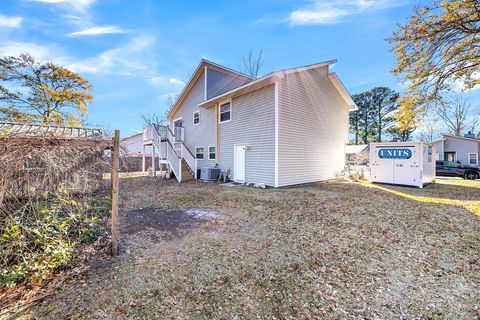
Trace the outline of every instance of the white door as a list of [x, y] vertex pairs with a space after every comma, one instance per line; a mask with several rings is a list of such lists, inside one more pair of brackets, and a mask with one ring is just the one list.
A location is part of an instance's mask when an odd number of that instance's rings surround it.
[[234, 181], [239, 182], [245, 182], [245, 146], [243, 145], [235, 145], [234, 148]]
[[394, 183], [402, 185], [417, 185], [419, 181], [416, 181], [416, 171], [418, 170], [417, 161], [418, 156], [414, 147], [401, 147], [404, 149], [411, 149], [411, 157], [407, 159], [394, 159]]
[[393, 183], [394, 177], [394, 173], [393, 169], [394, 161], [393, 159], [388, 159], [382, 158], [377, 154], [381, 149], [377, 147], [374, 152], [375, 152], [374, 158], [371, 165], [371, 180], [375, 182], [386, 183]]

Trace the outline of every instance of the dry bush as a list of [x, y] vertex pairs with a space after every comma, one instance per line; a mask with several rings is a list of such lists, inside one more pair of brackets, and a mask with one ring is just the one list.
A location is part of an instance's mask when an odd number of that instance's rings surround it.
[[51, 271], [67, 265], [83, 248], [105, 234], [105, 215], [110, 199], [107, 192], [108, 187], [102, 179], [103, 173], [110, 171], [110, 158], [105, 156], [105, 147], [88, 143], [84, 145], [64, 143], [54, 144], [46, 139], [44, 144], [14, 144], [10, 143], [0, 144], [0, 262], [1, 266], [0, 286], [10, 286], [25, 280], [39, 281]]

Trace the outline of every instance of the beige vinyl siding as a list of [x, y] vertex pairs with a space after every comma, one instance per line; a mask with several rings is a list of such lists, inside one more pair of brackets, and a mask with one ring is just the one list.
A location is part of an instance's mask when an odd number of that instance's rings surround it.
[[328, 70], [327, 67], [294, 73], [287, 75], [285, 79], [278, 82], [279, 89], [278, 98], [278, 185], [282, 186], [334, 179], [340, 174], [345, 164], [345, 144], [348, 139], [348, 106], [328, 78]]
[[[205, 79], [203, 72], [196, 83], [193, 86], [191, 90], [188, 94], [179, 108], [172, 117], [173, 121], [181, 117], [183, 120], [185, 144], [190, 151], [195, 155], [195, 147], [204, 147], [205, 152], [203, 160], [198, 160], [198, 167], [210, 167], [215, 165], [215, 160], [208, 160], [207, 147], [215, 145], [215, 111], [213, 108], [207, 109], [198, 107], [197, 105], [204, 100], [205, 92]], [[200, 123], [193, 126], [193, 113], [196, 111], [200, 111]]]
[[232, 100], [232, 121], [219, 124], [220, 136], [220, 168], [225, 169], [230, 168], [231, 177], [233, 180], [234, 174], [234, 145], [239, 144], [249, 145], [250, 149], [246, 151], [245, 160], [245, 179], [246, 183], [264, 183], [270, 186], [274, 186], [275, 180], [275, 103], [274, 85], [266, 87], [239, 97]]
[[224, 73], [211, 68], [207, 68], [207, 100], [211, 98], [231, 90], [244, 84], [249, 81], [241, 77], [230, 74]]

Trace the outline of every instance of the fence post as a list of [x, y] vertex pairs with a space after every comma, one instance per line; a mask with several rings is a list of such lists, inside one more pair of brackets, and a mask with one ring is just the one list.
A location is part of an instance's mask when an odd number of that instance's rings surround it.
[[111, 175], [112, 183], [112, 193], [111, 197], [112, 203], [111, 229], [112, 237], [112, 241], [111, 254], [115, 257], [118, 253], [118, 240], [117, 238], [118, 234], [117, 223], [118, 207], [119, 185], [119, 138], [120, 134], [119, 130], [115, 130], [114, 142], [112, 160], [112, 171]]

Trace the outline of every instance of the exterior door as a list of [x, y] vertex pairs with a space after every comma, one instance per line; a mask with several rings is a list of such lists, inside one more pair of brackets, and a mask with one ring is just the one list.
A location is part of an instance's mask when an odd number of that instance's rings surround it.
[[392, 159], [386, 159], [379, 157], [378, 152], [382, 149], [376, 148], [374, 152], [376, 153], [371, 168], [371, 172], [370, 174], [374, 177], [374, 181], [382, 183], [393, 183], [394, 177], [394, 170], [393, 172], [394, 160]]
[[245, 182], [245, 146], [243, 145], [235, 145], [234, 148], [234, 181], [239, 182]]
[[395, 184], [406, 185], [415, 185], [419, 182], [416, 180], [416, 173], [418, 169], [416, 165], [417, 165], [417, 159], [418, 155], [416, 151], [418, 151], [413, 147], [401, 147], [404, 149], [410, 149], [411, 153], [411, 157], [407, 158], [400, 158], [394, 160], [394, 180]]

